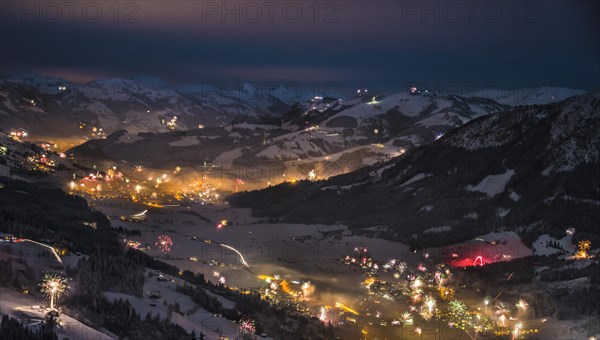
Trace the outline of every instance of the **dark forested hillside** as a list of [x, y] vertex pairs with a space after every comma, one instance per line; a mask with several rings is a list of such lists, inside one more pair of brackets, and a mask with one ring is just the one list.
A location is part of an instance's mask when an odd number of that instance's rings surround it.
[[[465, 240], [477, 235], [502, 228], [517, 230], [528, 240], [543, 232], [556, 236], [563, 235], [566, 227], [576, 227], [580, 236], [591, 238], [595, 243], [600, 241], [597, 230], [600, 223], [600, 91], [548, 105], [516, 107], [504, 112], [479, 118], [449, 133], [433, 144], [424, 146], [386, 163], [323, 181], [313, 182], [286, 183], [259, 191], [242, 193], [229, 197], [230, 203], [235, 206], [253, 208], [256, 216], [268, 216], [295, 222], [343, 223], [355, 228], [378, 226], [389, 227], [382, 236], [408, 242], [417, 247], [440, 245]], [[450, 231], [439, 233], [426, 233], [427, 228], [449, 226]]]
[[10, 233], [20, 237], [51, 241], [55, 243], [66, 243], [71, 250], [88, 253], [101, 248], [103, 252], [112, 253], [118, 252], [119, 246], [114, 234], [110, 230], [109, 220], [101, 213], [90, 208], [84, 198], [69, 195], [59, 189], [42, 186], [32, 183], [7, 179], [3, 179], [4, 188], [0, 190], [0, 232]]

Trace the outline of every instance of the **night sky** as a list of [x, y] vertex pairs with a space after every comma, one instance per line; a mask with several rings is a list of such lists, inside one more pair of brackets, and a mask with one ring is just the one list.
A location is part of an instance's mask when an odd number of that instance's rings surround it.
[[61, 1], [2, 1], [0, 35], [0, 76], [24, 69], [44, 74], [63, 77], [76, 82], [86, 82], [98, 77], [133, 77], [139, 75], [161, 77], [168, 85], [201, 84], [207, 82], [262, 82], [277, 83], [296, 82], [336, 87], [342, 92], [358, 88], [367, 88], [379, 91], [402, 91], [411, 83], [445, 92], [466, 92], [473, 89], [488, 88], [510, 89], [539, 86], [561, 86], [588, 90], [600, 87], [600, 1], [485, 1], [481, 2], [361, 1], [314, 2], [308, 1], [238, 2], [234, 1], [152, 1], [121, 2], [117, 9], [112, 2], [73, 2], [73, 8]]

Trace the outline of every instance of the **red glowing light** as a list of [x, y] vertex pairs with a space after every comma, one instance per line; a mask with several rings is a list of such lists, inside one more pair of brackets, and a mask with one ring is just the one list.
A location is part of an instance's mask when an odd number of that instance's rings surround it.
[[482, 256], [477, 256], [473, 262], [473, 266], [476, 266], [478, 261], [479, 261], [479, 265], [482, 266], [483, 266], [483, 260]]

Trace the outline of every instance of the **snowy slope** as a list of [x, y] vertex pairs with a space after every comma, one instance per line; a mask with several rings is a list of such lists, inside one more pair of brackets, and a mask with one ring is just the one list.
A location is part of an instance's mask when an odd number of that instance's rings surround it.
[[[195, 304], [189, 296], [176, 292], [174, 287], [184, 285], [184, 281], [176, 277], [164, 274], [162, 274], [165, 279], [173, 280], [173, 282], [167, 281], [159, 281], [154, 277], [148, 277], [145, 282], [144, 287], [145, 296], [141, 298], [126, 294], [110, 292], [105, 292], [104, 296], [112, 302], [119, 299], [128, 300], [138, 313], [143, 316], [149, 313], [152, 315], [158, 315], [162, 319], [166, 319], [168, 314], [168, 306], [163, 304], [164, 300], [168, 304], [179, 304], [182, 313], [177, 313], [173, 312], [171, 316], [171, 322], [180, 326], [190, 333], [194, 330], [196, 334], [204, 333], [207, 340], [218, 340], [221, 332], [226, 335], [234, 338], [239, 335], [239, 326], [234, 322], [225, 318], [216, 316]], [[233, 302], [213, 293], [208, 293], [224, 302], [223, 306], [232, 307], [235, 305]], [[153, 299], [150, 294], [155, 295]]]
[[[253, 208], [256, 216], [268, 215], [296, 222], [315, 221], [333, 223], [345, 223], [359, 229], [379, 224], [392, 229], [388, 236], [412, 244], [417, 247], [463, 241], [494, 230], [516, 230], [527, 235], [530, 245], [539, 235], [547, 234], [556, 239], [564, 236], [565, 225], [576, 223], [578, 232], [591, 238], [597, 237], [600, 195], [600, 93], [596, 91], [555, 103], [543, 105], [515, 107], [494, 114], [478, 117], [448, 133], [434, 142], [409, 150], [401, 157], [397, 157], [387, 162], [315, 183], [305, 182], [291, 186], [284, 184], [263, 190], [236, 195], [228, 199], [235, 206]], [[423, 230], [443, 226], [451, 227], [451, 231], [438, 238], [433, 233], [423, 234]], [[343, 190], [321, 190], [330, 188]]]
[[[18, 319], [22, 322], [29, 320], [31, 327], [36, 327], [35, 325], [40, 323], [44, 319], [47, 312], [40, 308], [32, 308], [32, 306], [44, 306], [47, 302], [36, 299], [31, 296], [22, 294], [8, 288], [0, 287], [0, 314], [5, 314]], [[83, 340], [94, 339], [105, 340], [116, 339], [116, 337], [100, 332], [65, 314], [61, 314], [59, 318], [60, 324], [56, 326], [56, 333], [59, 339], [66, 337], [72, 340]]]

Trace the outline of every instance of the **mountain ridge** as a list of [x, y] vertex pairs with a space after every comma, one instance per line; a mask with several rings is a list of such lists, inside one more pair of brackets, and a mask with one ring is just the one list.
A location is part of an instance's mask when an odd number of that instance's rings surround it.
[[[463, 241], [480, 234], [502, 229], [517, 230], [529, 243], [542, 233], [560, 237], [568, 226], [576, 227], [584, 235], [596, 239], [600, 208], [600, 160], [600, 90], [552, 104], [511, 108], [505, 111], [477, 118], [454, 130], [433, 143], [422, 146], [388, 162], [318, 182], [287, 183], [258, 191], [241, 193], [230, 197], [229, 202], [235, 206], [252, 208], [256, 216], [270, 216], [290, 222], [333, 223], [348, 224], [358, 230], [374, 226], [383, 226], [388, 229], [382, 236], [408, 243], [417, 248], [441, 245]], [[435, 226], [448, 228], [442, 237], [427, 234], [422, 231]], [[565, 127], [565, 121], [572, 123], [562, 136], [557, 133], [559, 126]], [[515, 135], [505, 139], [501, 132], [516, 130]], [[477, 142], [479, 147], [470, 147]]]

